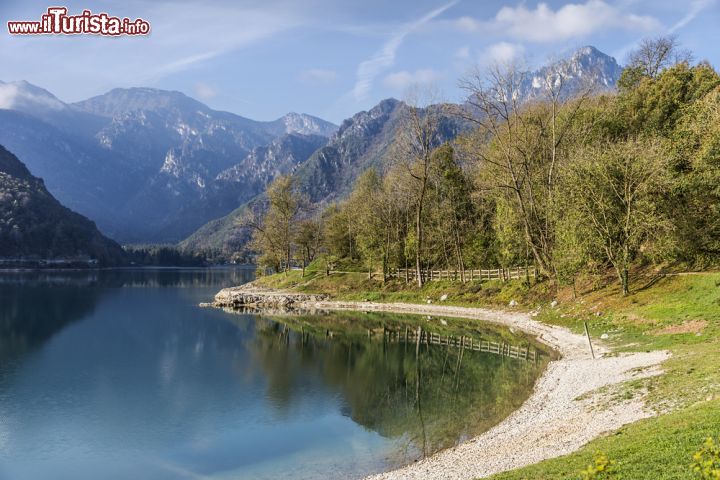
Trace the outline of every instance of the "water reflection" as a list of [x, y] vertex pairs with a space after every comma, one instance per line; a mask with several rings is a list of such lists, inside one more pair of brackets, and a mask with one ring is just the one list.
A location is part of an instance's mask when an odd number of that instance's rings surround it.
[[[233, 314], [197, 306], [223, 287], [251, 279], [252, 270], [138, 270], [0, 275], [0, 479], [172, 479], [186, 477], [229, 478], [299, 478], [358, 478], [453, 444], [487, 428], [514, 409], [527, 396], [544, 362], [542, 355], [537, 362], [424, 341], [402, 341], [387, 332], [404, 332], [418, 327], [418, 317], [355, 313], [303, 316], [263, 316], [255, 314]], [[538, 347], [504, 330], [478, 329], [476, 325], [451, 322], [451, 333], [436, 319], [421, 319], [420, 327], [436, 334], [452, 333], [521, 346]]]
[[320, 378], [325, 388], [343, 399], [342, 412], [359, 424], [395, 441], [392, 464], [404, 464], [454, 445], [493, 426], [515, 409], [529, 396], [537, 377], [552, 354], [523, 336], [509, 335], [505, 332], [474, 326], [469, 332], [462, 321], [452, 330], [438, 328], [439, 318], [431, 325], [412, 316], [342, 312], [323, 316], [256, 317], [257, 333], [246, 345], [268, 379], [268, 394], [279, 411], [285, 412], [306, 386], [297, 380], [310, 376]]
[[218, 268], [214, 269], [134, 269], [67, 271], [5, 272], [0, 274], [0, 366], [9, 364], [11, 360], [45, 341], [67, 325], [91, 314], [101, 296], [112, 295], [114, 290], [126, 287], [174, 287], [193, 290], [189, 295], [193, 298], [207, 298], [210, 289], [245, 283], [253, 278], [253, 270], [248, 268]]

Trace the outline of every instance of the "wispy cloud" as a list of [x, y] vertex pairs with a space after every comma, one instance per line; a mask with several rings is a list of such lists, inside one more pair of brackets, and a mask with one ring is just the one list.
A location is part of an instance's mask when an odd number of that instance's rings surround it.
[[652, 31], [660, 28], [660, 22], [652, 16], [634, 14], [602, 0], [588, 0], [584, 3], [566, 4], [554, 10], [546, 3], [538, 3], [535, 9], [530, 9], [523, 3], [515, 7], [502, 7], [491, 21], [483, 21], [468, 17], [462, 17], [455, 22], [456, 27], [461, 30], [474, 32], [479, 31], [500, 33], [516, 39], [533, 42], [557, 42], [586, 37], [600, 30], [619, 29], [634, 31]]
[[149, 79], [156, 79], [170, 74], [189, 69], [234, 50], [253, 46], [278, 34], [303, 25], [309, 21], [300, 10], [284, 6], [276, 6], [265, 8], [244, 8], [226, 4], [204, 5], [202, 9], [191, 3], [174, 1], [169, 9], [167, 4], [150, 8], [146, 14], [148, 18], [157, 19], [153, 23], [153, 53], [162, 52], [161, 61], [154, 63], [143, 75]]
[[195, 85], [195, 92], [198, 97], [203, 100], [209, 100], [217, 95], [217, 90], [209, 84], [202, 82], [200, 82]]
[[490, 64], [494, 63], [507, 64], [516, 60], [525, 53], [525, 49], [522, 45], [505, 42], [500, 42], [488, 46], [483, 52], [480, 59], [481, 63]]
[[308, 69], [301, 72], [300, 71], [299, 78], [302, 82], [313, 85], [324, 85], [332, 83], [337, 79], [337, 72], [333, 70], [327, 69], [313, 68], [315, 69]]
[[431, 21], [457, 3], [456, 0], [431, 11], [422, 17], [414, 21], [401, 26], [398, 31], [385, 42], [380, 49], [371, 58], [360, 63], [357, 70], [357, 77], [353, 92], [355, 99], [359, 101], [366, 99], [372, 87], [372, 85], [376, 77], [394, 65], [397, 50], [409, 34]]
[[387, 87], [395, 90], [402, 91], [414, 85], [430, 85], [442, 79], [443, 75], [431, 69], [420, 69], [413, 72], [403, 71], [395, 72], [387, 75], [383, 80], [383, 84]]
[[687, 25], [695, 19], [699, 13], [716, 4], [716, 0], [695, 0], [690, 3], [690, 8], [687, 14], [679, 21], [671, 27], [668, 31], [669, 33], [673, 33], [681, 29]]
[[454, 57], [458, 59], [466, 59], [470, 57], [470, 47], [468, 46], [464, 46], [460, 48], [454, 53]]

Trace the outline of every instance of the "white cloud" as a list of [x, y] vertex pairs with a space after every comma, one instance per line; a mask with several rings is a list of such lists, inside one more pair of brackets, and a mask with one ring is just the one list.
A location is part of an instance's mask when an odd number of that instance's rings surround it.
[[482, 63], [491, 63], [508, 64], [518, 59], [524, 55], [525, 50], [523, 46], [521, 45], [505, 42], [501, 42], [488, 46], [483, 52], [480, 59]]
[[300, 80], [306, 83], [316, 85], [322, 85], [329, 84], [333, 82], [337, 79], [337, 72], [333, 70], [315, 68], [317, 69], [310, 69], [302, 71], [299, 76]]
[[483, 22], [474, 19], [474, 18], [468, 16], [464, 16], [459, 18], [454, 22], [456, 27], [461, 30], [469, 32], [475, 32], [481, 30]]
[[429, 85], [438, 81], [442, 78], [441, 74], [431, 69], [421, 69], [414, 72], [404, 71], [395, 72], [388, 75], [383, 79], [383, 83], [386, 87], [400, 91], [404, 90], [413, 85]]
[[[115, 86], [152, 85], [170, 75], [190, 70], [230, 52], [248, 48], [296, 28], [313, 24], [315, 20], [307, 10], [289, 2], [283, 5], [241, 6], [227, 2], [197, 8], [195, 4], [180, 0], [169, 0], [162, 2], [146, 2], [133, 5], [132, 16], [146, 18], [151, 22], [151, 35], [143, 37], [102, 38], [88, 35], [82, 38], [50, 36], [14, 38], [8, 35], [0, 36], [0, 64], [14, 66], [13, 76], [29, 79], [38, 83], [46, 82], [48, 70], [55, 72], [49, 86], [55, 91], [61, 83], [65, 90], [80, 91], [96, 93]], [[27, 14], [21, 14], [18, 19], [35, 18]], [[77, 9], [71, 7], [71, 14], [79, 13]], [[110, 14], [121, 14], [111, 10]]]
[[456, 0], [430, 12], [419, 19], [404, 25], [387, 41], [382, 46], [371, 58], [360, 63], [357, 70], [357, 77], [355, 85], [352, 92], [356, 100], [364, 100], [370, 91], [375, 78], [381, 73], [394, 65], [396, 53], [398, 49], [406, 37], [411, 33], [429, 22], [457, 3]]
[[0, 82], [0, 109], [19, 109], [36, 107], [40, 107], [44, 109], [62, 110], [65, 106], [62, 102], [49, 94], [43, 94], [35, 88], [21, 81], [19, 82], [6, 83]]
[[534, 42], [545, 42], [562, 41], [584, 37], [601, 30], [619, 29], [648, 32], [660, 29], [661, 23], [652, 16], [629, 13], [616, 6], [609, 4], [602, 0], [588, 0], [584, 3], [566, 4], [554, 11], [547, 3], [538, 3], [534, 9], [530, 9], [523, 3], [515, 7], [502, 7], [490, 22], [479, 21], [466, 16], [455, 21], [456, 28], [466, 31], [491, 31], [508, 35], [516, 39]]
[[212, 98], [217, 95], [217, 90], [212, 86], [202, 82], [195, 84], [195, 92], [198, 97], [203, 100], [207, 100]]
[[675, 24], [669, 29], [669, 33], [672, 33], [684, 27], [695, 19], [699, 13], [708, 8], [714, 5], [717, 2], [714, 0], [696, 0], [691, 2], [689, 11], [682, 19]]
[[458, 59], [466, 59], [470, 57], [470, 50], [469, 46], [464, 46], [460, 48], [455, 52], [454, 57]]
[[200, 10], [194, 4], [182, 2], [171, 2], [172, 8], [165, 4], [158, 6], [153, 5], [146, 14], [152, 23], [152, 48], [159, 52], [168, 53], [165, 59], [146, 71], [149, 80], [192, 68], [196, 65], [234, 50], [249, 47], [278, 34], [306, 23], [305, 14], [297, 9], [269, 7], [265, 9], [249, 7], [243, 8], [226, 5], [206, 5]]

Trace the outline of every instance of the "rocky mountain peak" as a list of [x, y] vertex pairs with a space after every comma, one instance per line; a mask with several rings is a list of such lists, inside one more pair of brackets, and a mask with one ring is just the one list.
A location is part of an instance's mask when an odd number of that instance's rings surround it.
[[523, 102], [546, 96], [550, 84], [556, 86], [562, 84], [561, 97], [571, 97], [587, 89], [597, 92], [614, 90], [622, 72], [622, 68], [615, 59], [592, 46], [585, 46], [576, 50], [566, 57], [532, 72], [526, 74], [520, 90]]

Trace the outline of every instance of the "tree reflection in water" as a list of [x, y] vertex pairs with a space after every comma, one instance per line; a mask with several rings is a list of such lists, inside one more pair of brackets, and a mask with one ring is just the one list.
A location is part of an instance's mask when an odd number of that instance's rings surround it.
[[[468, 321], [454, 332], [436, 328], [437, 323], [418, 321], [418, 317], [359, 313], [335, 313], [315, 316], [256, 317], [256, 334], [246, 347], [268, 378], [267, 394], [281, 415], [292, 403], [293, 395], [299, 394], [307, 378], [314, 378], [343, 399], [343, 413], [363, 426], [397, 442], [397, 450], [390, 461], [396, 465], [408, 463], [456, 444], [489, 429], [519, 407], [530, 394], [536, 381], [552, 353], [524, 336], [516, 336], [503, 329], [468, 327]], [[534, 359], [512, 358], [499, 354], [483, 352], [461, 346], [432, 344], [429, 337], [421, 331], [447, 334], [470, 335], [476, 340], [500, 342], [534, 350], [538, 354]], [[408, 331], [416, 334], [408, 338]]]

